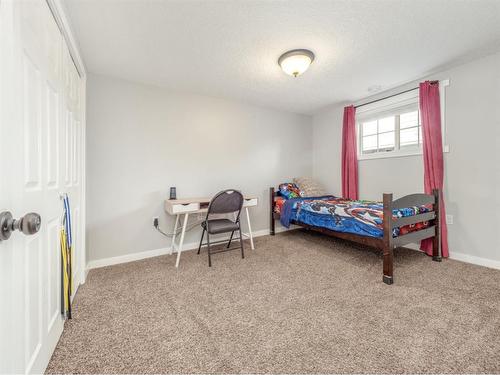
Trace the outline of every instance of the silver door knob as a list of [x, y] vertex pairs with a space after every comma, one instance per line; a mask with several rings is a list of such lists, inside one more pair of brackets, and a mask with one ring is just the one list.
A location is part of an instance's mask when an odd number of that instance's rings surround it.
[[41, 218], [39, 214], [35, 213], [29, 213], [17, 220], [13, 218], [12, 214], [8, 211], [3, 211], [5, 212], [0, 213], [0, 241], [9, 239], [13, 231], [18, 230], [26, 235], [31, 235], [36, 233], [39, 231], [41, 224]]

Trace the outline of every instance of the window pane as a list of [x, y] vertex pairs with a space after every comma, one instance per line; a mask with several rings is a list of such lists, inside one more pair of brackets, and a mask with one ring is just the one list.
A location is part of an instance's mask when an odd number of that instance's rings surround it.
[[395, 144], [395, 132], [387, 132], [389, 133], [385, 133], [379, 134], [379, 149], [394, 148]]
[[402, 129], [417, 126], [418, 124], [418, 111], [414, 111], [410, 112], [404, 113], [400, 115], [400, 128]]
[[412, 145], [417, 145], [419, 142], [419, 128], [417, 127], [412, 127], [414, 128], [401, 129], [400, 132], [400, 146], [402, 147]]
[[376, 134], [377, 132], [377, 121], [369, 121], [371, 122], [366, 122], [362, 124], [363, 128], [363, 136]]
[[369, 136], [363, 137], [362, 142], [362, 150], [363, 152], [371, 150], [376, 150], [377, 148], [377, 135], [371, 135]]
[[383, 118], [378, 121], [379, 128], [378, 129], [379, 133], [391, 131], [394, 131], [395, 129], [395, 116], [391, 116], [389, 117]]

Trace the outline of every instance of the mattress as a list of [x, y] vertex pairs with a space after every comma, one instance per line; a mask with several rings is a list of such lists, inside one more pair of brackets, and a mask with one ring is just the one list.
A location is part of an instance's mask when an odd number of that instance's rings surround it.
[[[280, 221], [285, 227], [289, 227], [292, 221], [318, 227], [329, 229], [335, 231], [355, 234], [373, 237], [383, 237], [383, 206], [382, 202], [355, 200], [349, 200], [331, 196], [326, 197], [310, 198], [300, 198], [284, 200], [280, 203]], [[429, 211], [432, 207], [424, 206], [419, 206], [393, 210], [393, 218], [412, 216]], [[428, 226], [428, 222], [423, 222], [393, 229], [393, 236], [399, 236], [414, 231], [422, 229]]]

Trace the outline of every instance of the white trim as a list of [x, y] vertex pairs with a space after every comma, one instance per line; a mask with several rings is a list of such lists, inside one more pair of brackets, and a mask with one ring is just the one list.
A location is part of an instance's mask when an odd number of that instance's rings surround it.
[[358, 161], [361, 161], [377, 159], [395, 158], [423, 155], [422, 147], [418, 147], [418, 148], [405, 151], [406, 150], [391, 151], [384, 153], [383, 152], [368, 154], [362, 154], [358, 156]]
[[[87, 266], [87, 270], [124, 263], [126, 263], [143, 259], [169, 254], [169, 248], [161, 248], [163, 249], [158, 249], [147, 251], [134, 253], [121, 256], [106, 258], [95, 260], [88, 262]], [[186, 244], [186, 248], [187, 247], [193, 244]]]
[[[466, 254], [454, 252], [450, 252], [448, 259], [476, 265], [500, 270], [500, 261], [498, 261]], [[403, 247], [413, 250], [424, 253], [420, 248], [420, 244], [408, 244]]]
[[[400, 158], [412, 156], [419, 156], [423, 155], [423, 151], [421, 146], [417, 149], [405, 151], [400, 150], [396, 152], [395, 151], [384, 153], [362, 154], [358, 156], [358, 161], [362, 161], [378, 159], [396, 158]], [[444, 144], [443, 149], [443, 153], [449, 153], [449, 146]]]
[[[80, 198], [81, 204], [81, 214], [80, 223], [82, 236], [81, 243], [84, 253], [82, 257], [84, 266], [87, 262], [86, 230], [86, 182], [86, 170], [87, 172], [86, 163], [86, 133], [87, 128], [86, 121], [86, 107], [87, 103], [86, 99], [87, 87], [87, 76], [82, 77], [83, 83], [83, 90], [84, 96], [80, 93], [82, 109], [82, 136], [81, 165], [82, 170], [81, 175], [81, 194]], [[83, 285], [86, 281], [87, 272], [85, 272], [85, 267], [82, 267], [82, 273], [80, 281]]]
[[[163, 255], [170, 255], [171, 248], [169, 247], [140, 252], [119, 256], [89, 261], [87, 265], [87, 272], [92, 269], [124, 263], [155, 257]], [[183, 244], [183, 252], [187, 250], [194, 250], [198, 248], [200, 242], [192, 242]], [[260, 230], [253, 233], [253, 238], [263, 236], [271, 234], [270, 233], [269, 229]], [[276, 233], [278, 233], [295, 229], [276, 228]]]
[[442, 136], [443, 148], [443, 152], [449, 152], [449, 146], [447, 142], [447, 136], [446, 115], [445, 117], [446, 109], [446, 89], [450, 84], [449, 78], [444, 80], [440, 80], [439, 83], [440, 102], [441, 116], [441, 126]]
[[[170, 254], [170, 247], [134, 253], [121, 256], [106, 258], [95, 260], [89, 262], [85, 271], [85, 276], [92, 269], [135, 261]], [[493, 260], [456, 252], [451, 252], [449, 259], [500, 270], [500, 261]], [[192, 242], [184, 245], [183, 251], [197, 249], [199, 244], [198, 242]], [[301, 228], [295, 226], [289, 229], [282, 227], [276, 228], [275, 232], [278, 233], [299, 229]], [[253, 233], [254, 237], [269, 235], [269, 230], [265, 229]], [[409, 244], [404, 247], [421, 252], [419, 248], [418, 244]]]
[[500, 261], [493, 260], [489, 259], [461, 253], [454, 252], [450, 252], [450, 259], [467, 263], [486, 267], [500, 270]]
[[87, 72], [82, 58], [79, 49], [78, 44], [73, 32], [68, 18], [66, 14], [65, 8], [62, 0], [46, 0], [47, 3], [55, 19], [68, 46], [69, 51], [72, 58], [79, 73], [82, 78], [86, 77]]

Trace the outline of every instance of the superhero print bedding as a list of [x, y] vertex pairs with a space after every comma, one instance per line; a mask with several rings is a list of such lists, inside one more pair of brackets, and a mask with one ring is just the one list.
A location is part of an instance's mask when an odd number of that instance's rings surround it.
[[[356, 200], [356, 201], [330, 196], [325, 197], [284, 199], [274, 207], [279, 207], [280, 220], [283, 226], [288, 228], [293, 221], [340, 232], [350, 233], [374, 237], [383, 237], [383, 204], [380, 202]], [[393, 218], [412, 216], [427, 212], [432, 208], [425, 206], [416, 206], [407, 208], [392, 210]], [[394, 237], [422, 229], [428, 226], [428, 222], [423, 222], [395, 228], [393, 228], [393, 235]]]

